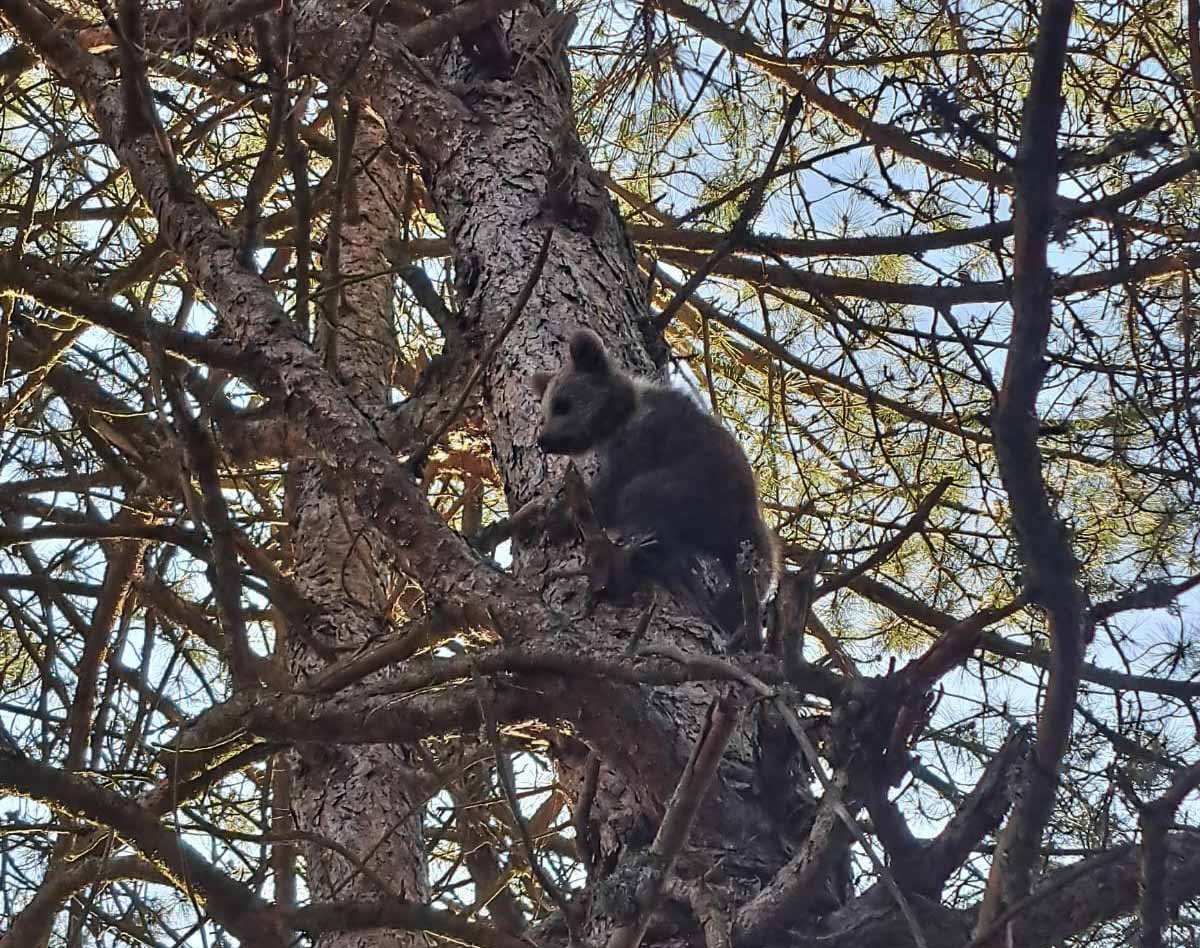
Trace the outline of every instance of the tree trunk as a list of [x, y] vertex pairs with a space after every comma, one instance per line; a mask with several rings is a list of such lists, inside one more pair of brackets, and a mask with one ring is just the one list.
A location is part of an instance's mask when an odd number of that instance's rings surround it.
[[[552, 501], [561, 490], [566, 461], [543, 454], [535, 445], [539, 408], [529, 383], [535, 371], [556, 369], [565, 357], [567, 337], [583, 325], [600, 333], [618, 363], [627, 371], [662, 380], [664, 346], [651, 325], [645, 286], [615, 206], [591, 168], [575, 128], [565, 56], [552, 41], [559, 18], [523, 8], [507, 33], [517, 71], [506, 81], [488, 81], [458, 61], [451, 80], [467, 79], [472, 91], [469, 101], [483, 131], [469, 137], [449, 162], [427, 170], [426, 183], [449, 237], [464, 334], [478, 352], [496, 335], [531, 270], [546, 228], [554, 229], [548, 260], [531, 299], [485, 375], [485, 423], [511, 511], [533, 500]], [[592, 818], [599, 831], [598, 865], [611, 867], [619, 855], [644, 848], [653, 836], [704, 722], [707, 708], [721, 689], [712, 684], [693, 684], [650, 691], [583, 681], [579, 698], [579, 739], [554, 738], [555, 763], [566, 788], [577, 793], [584, 781], [589, 747], [603, 762]], [[788, 858], [755, 763], [762, 757], [757, 715], [744, 714], [691, 840], [707, 865], [719, 859], [732, 892], [773, 871]], [[514, 573], [570, 620], [585, 613], [585, 583], [580, 577], [561, 578], [584, 563], [578, 545], [565, 548], [542, 535], [514, 549]], [[644, 641], [690, 653], [723, 651], [723, 643], [710, 625], [659, 591], [665, 606], [657, 611]], [[581, 658], [619, 658], [648, 604], [635, 608], [600, 605], [593, 616], [598, 635], [580, 645]], [[592, 471], [589, 460], [575, 459], [585, 474]]]
[[[414, 748], [400, 744], [339, 746], [308, 743], [293, 754], [293, 804], [299, 829], [348, 848], [367, 872], [320, 840], [309, 841], [305, 848], [308, 887], [314, 899], [325, 901], [387, 897], [424, 901], [429, 894], [422, 831], [424, 792], [415, 775]], [[290, 475], [289, 505], [295, 577], [298, 588], [326, 617], [316, 642], [294, 634], [288, 642], [291, 672], [298, 684], [327, 667], [328, 656], [343, 659], [375, 644], [391, 628], [392, 598], [398, 577], [388, 568], [381, 550], [387, 539], [368, 526], [353, 506], [341, 502], [323, 464], [314, 460], [297, 463]], [[350, 280], [332, 291], [340, 297], [335, 308], [326, 292], [316, 333], [325, 356], [360, 407], [377, 411], [386, 401], [395, 350], [392, 315], [393, 287], [382, 250], [402, 194], [403, 168], [385, 145], [383, 131], [375, 121], [358, 122], [350, 178], [354, 187], [346, 203], [340, 235], [340, 280], [360, 274], [386, 274], [365, 280]], [[421, 944], [420, 933], [375, 930], [328, 933], [319, 942], [328, 948], [372, 948]], [[388, 886], [383, 893], [376, 879]]]

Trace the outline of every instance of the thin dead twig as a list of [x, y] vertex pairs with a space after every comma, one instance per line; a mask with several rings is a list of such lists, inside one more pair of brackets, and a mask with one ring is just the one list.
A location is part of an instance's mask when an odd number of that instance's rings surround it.
[[510, 758], [502, 745], [493, 709], [492, 695], [482, 676], [476, 673], [473, 677], [481, 713], [494, 754], [499, 782], [512, 816], [515, 827], [530, 868], [539, 885], [557, 906], [571, 934], [573, 943], [577, 942], [576, 929], [581, 919], [580, 907], [572, 901], [570, 894], [559, 888], [546, 872], [537, 856], [536, 847], [527, 824], [520, 811], [515, 779]]
[[543, 236], [542, 243], [525, 283], [514, 302], [505, 321], [473, 369], [453, 407], [441, 424], [410, 458], [410, 463], [415, 470], [422, 467], [430, 452], [451, 427], [461, 413], [480, 378], [517, 322], [535, 287], [544, 268], [553, 234], [553, 229], [547, 229]]
[[713, 700], [709, 708], [703, 728], [677, 784], [651, 848], [653, 867], [638, 888], [638, 914], [634, 923], [614, 930], [608, 939], [607, 948], [638, 948], [654, 914], [664, 895], [678, 856], [686, 842], [700, 806], [715, 775], [725, 749], [736, 727], [740, 714], [731, 691]]

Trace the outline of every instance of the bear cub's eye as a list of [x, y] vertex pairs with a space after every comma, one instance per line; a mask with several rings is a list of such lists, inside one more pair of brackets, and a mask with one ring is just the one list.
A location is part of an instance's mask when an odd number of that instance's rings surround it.
[[560, 398], [553, 400], [551, 407], [552, 414], [557, 415], [564, 415], [568, 413], [570, 409], [570, 404], [568, 400]]

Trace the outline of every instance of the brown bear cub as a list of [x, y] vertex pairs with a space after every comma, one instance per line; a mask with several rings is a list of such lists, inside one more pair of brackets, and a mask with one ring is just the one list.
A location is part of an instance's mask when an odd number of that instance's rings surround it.
[[[761, 617], [760, 606], [774, 591], [780, 566], [778, 543], [762, 519], [753, 472], [737, 440], [684, 393], [628, 376], [613, 365], [599, 336], [587, 329], [576, 331], [569, 341], [569, 361], [556, 373], [536, 373], [532, 387], [542, 400], [542, 419], [537, 444], [549, 454], [577, 455], [595, 450], [600, 466], [590, 486], [591, 503], [600, 526], [622, 538], [651, 538], [653, 550], [651, 572], [660, 583], [673, 571], [690, 569], [697, 554], [717, 559], [728, 577], [729, 587], [715, 611], [728, 632], [743, 626], [743, 595], [750, 595], [754, 617]], [[748, 566], [757, 576], [757, 590], [747, 590]], [[742, 636], [757, 642], [760, 629], [746, 629]]]

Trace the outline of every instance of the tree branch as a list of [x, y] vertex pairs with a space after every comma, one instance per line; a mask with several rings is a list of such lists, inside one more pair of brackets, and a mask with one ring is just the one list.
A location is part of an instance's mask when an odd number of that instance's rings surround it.
[[651, 861], [637, 891], [637, 914], [633, 923], [615, 928], [607, 940], [607, 948], [638, 948], [654, 914], [662, 899], [680, 853], [685, 844], [701, 804], [716, 773], [727, 744], [733, 735], [740, 716], [731, 692], [713, 701], [708, 711], [703, 727], [670, 801], [650, 850]]
[[286, 948], [287, 942], [279, 915], [250, 889], [221, 872], [183, 841], [174, 829], [164, 826], [144, 808], [113, 792], [96, 786], [52, 767], [29, 760], [7, 751], [0, 743], [0, 788], [12, 793], [41, 801], [54, 809], [114, 830], [130, 841], [183, 892], [194, 891], [207, 905], [214, 919], [243, 941], [275, 948]]
[[1072, 0], [1042, 0], [1030, 88], [1026, 98], [1016, 164], [1014, 207], [1013, 324], [1010, 348], [992, 422], [997, 463], [1010, 504], [1012, 525], [1024, 569], [1023, 582], [1032, 599], [1047, 611], [1052, 652], [1049, 682], [1041, 706], [1033, 765], [997, 847], [976, 932], [987, 931], [1005, 906], [1010, 906], [1029, 893], [1043, 830], [1053, 807], [1061, 760], [1070, 740], [1074, 706], [1084, 652], [1090, 633], [1084, 594], [1078, 582], [1078, 566], [1067, 529], [1052, 506], [1038, 442], [1038, 397], [1047, 367], [1045, 355], [1052, 314], [1052, 280], [1047, 258], [1049, 237], [1055, 220], [1058, 173], [1057, 139], [1062, 107], [1061, 91], [1067, 41], [1074, 7]]

